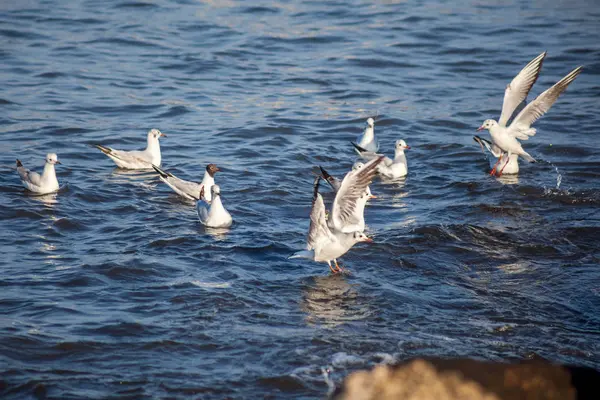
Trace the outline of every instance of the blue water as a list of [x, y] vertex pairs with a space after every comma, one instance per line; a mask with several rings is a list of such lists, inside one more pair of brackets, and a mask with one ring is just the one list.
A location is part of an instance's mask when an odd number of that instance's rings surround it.
[[[417, 356], [469, 357], [499, 361], [540, 357], [556, 362], [600, 368], [600, 117], [600, 9], [590, 1], [420, 1], [254, 2], [232, 1], [40, 1], [0, 2], [0, 223], [0, 398], [104, 399], [163, 398], [320, 398], [353, 370]], [[350, 275], [330, 276], [326, 265], [286, 258], [305, 244], [315, 166], [321, 165], [340, 177], [356, 161], [350, 143], [361, 131], [368, 116], [377, 116], [376, 131], [383, 151], [390, 155], [394, 141], [403, 137], [409, 145], [409, 176], [404, 182], [373, 182], [372, 191], [379, 197], [366, 208], [368, 231], [376, 243], [356, 245], [342, 260]], [[584, 71], [536, 126], [538, 134], [523, 145], [540, 162], [522, 166], [518, 178], [498, 179], [488, 176], [489, 163], [471, 136], [484, 119], [499, 117], [504, 87], [527, 62], [544, 50], [549, 52], [531, 96], [539, 94], [580, 64]], [[158, 128], [169, 136], [162, 143], [164, 169], [197, 182], [210, 161], [224, 169], [216, 178], [235, 223], [227, 233], [206, 231], [198, 222], [194, 205], [181, 200], [151, 173], [121, 172], [91, 144], [98, 143], [122, 149], [142, 148], [150, 128]], [[40, 171], [46, 152], [59, 153], [58, 179], [66, 187], [57, 195], [34, 197], [26, 194], [14, 169], [15, 158]], [[327, 204], [333, 196], [323, 187]]]

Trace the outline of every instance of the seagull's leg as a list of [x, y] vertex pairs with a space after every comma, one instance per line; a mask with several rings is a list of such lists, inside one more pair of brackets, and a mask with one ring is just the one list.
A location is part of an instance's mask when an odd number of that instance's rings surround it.
[[502, 157], [502, 153], [499, 158], [498, 156], [497, 162], [494, 165], [490, 173], [490, 175], [494, 176], [496, 174], [496, 170], [499, 163]]
[[336, 258], [335, 260], [334, 258], [335, 265], [339, 273], [340, 272], [344, 272], [344, 269], [341, 267], [339, 265]]
[[332, 273], [336, 274], [337, 272], [332, 266], [330, 260], [327, 261], [327, 262], [330, 269]]
[[499, 172], [497, 176], [499, 177], [501, 176], [504, 169], [509, 162], [510, 160], [511, 155], [512, 155], [510, 151], [508, 151], [507, 154], [507, 160], [504, 165]]

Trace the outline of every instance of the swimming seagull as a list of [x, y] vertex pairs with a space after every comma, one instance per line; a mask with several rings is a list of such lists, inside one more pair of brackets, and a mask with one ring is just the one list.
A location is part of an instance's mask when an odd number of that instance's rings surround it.
[[373, 152], [377, 152], [380, 145], [376, 142], [374, 134], [374, 124], [375, 122], [373, 118], [368, 118], [366, 122], [366, 126], [364, 131], [362, 135], [358, 136], [357, 141], [356, 141], [359, 146], [367, 150]]
[[[381, 158], [371, 161], [359, 170], [349, 172], [344, 179], [336, 196], [328, 224], [323, 198], [318, 191], [321, 177], [316, 177], [314, 182], [313, 201], [310, 217], [310, 223], [306, 250], [295, 253], [288, 258], [307, 258], [319, 262], [326, 262], [333, 273], [344, 271], [338, 264], [337, 259], [345, 254], [355, 244], [361, 242], [373, 242], [364, 233], [357, 231], [346, 233], [336, 228], [346, 226], [346, 223], [353, 213], [359, 199], [374, 176], [376, 166], [381, 162]], [[335, 264], [335, 270], [331, 264], [332, 260]]]
[[164, 171], [156, 165], [152, 165], [158, 174], [160, 179], [178, 194], [183, 197], [190, 200], [199, 200], [199, 196], [200, 190], [204, 187], [205, 200], [210, 203], [212, 198], [211, 192], [212, 194], [211, 188], [215, 183], [214, 176], [220, 169], [214, 164], [208, 164], [201, 183], [197, 183], [181, 179], [168, 172]]
[[[395, 155], [393, 160], [388, 157], [384, 158], [382, 163], [377, 167], [377, 171], [379, 174], [388, 178], [394, 179], [406, 176], [408, 171], [407, 159], [404, 151], [411, 149], [404, 140], [398, 140], [395, 144]], [[355, 148], [364, 159], [369, 160], [373, 159], [379, 156], [379, 155], [353, 143], [352, 143]]]
[[207, 207], [203, 204], [205, 199], [206, 192], [204, 187], [201, 188], [199, 195], [200, 200], [197, 203], [197, 212], [201, 223], [207, 227], [216, 228], [226, 228], [232, 226], [232, 218], [229, 212], [224, 207], [221, 200], [220, 191], [220, 187], [214, 183], [211, 187], [212, 199], [209, 206]]
[[55, 167], [56, 164], [61, 164], [56, 154], [54, 153], [50, 153], [46, 156], [44, 168], [42, 175], [25, 168], [19, 159], [16, 160], [17, 171], [20, 177], [22, 183], [25, 188], [32, 192], [40, 195], [55, 192], [59, 190], [59, 184], [56, 176]]
[[[502, 152], [499, 148], [489, 141], [480, 137], [476, 135], [472, 137], [481, 147], [484, 152], [486, 150], [492, 154], [496, 158], [500, 158], [497, 162], [501, 165], [505, 162], [507, 155]], [[508, 162], [503, 170], [503, 174], [517, 174], [519, 171], [518, 158], [518, 154], [512, 154]]]
[[166, 137], [166, 135], [162, 133], [157, 129], [151, 129], [147, 135], [147, 146], [145, 150], [141, 151], [125, 151], [117, 150], [98, 144], [94, 145], [115, 162], [115, 163], [119, 168], [128, 169], [150, 169], [154, 165], [160, 166], [161, 162], [161, 155], [159, 141], [159, 137]]
[[[476, 131], [489, 130], [494, 145], [507, 155], [505, 163], [498, 172], [498, 176], [502, 175], [503, 171], [513, 154], [521, 156], [530, 162], [535, 162], [534, 158], [525, 151], [517, 139], [526, 140], [536, 134], [536, 129], [530, 126], [547, 112], [555, 102], [559, 96], [579, 74], [583, 70], [580, 65], [553, 86], [542, 93], [520, 111], [509, 126], [506, 125], [516, 108], [526, 97], [529, 91], [539, 75], [542, 63], [546, 54], [545, 51], [529, 63], [513, 80], [506, 88], [502, 112], [498, 122], [492, 119], [487, 119]], [[489, 174], [496, 175], [499, 160]]]

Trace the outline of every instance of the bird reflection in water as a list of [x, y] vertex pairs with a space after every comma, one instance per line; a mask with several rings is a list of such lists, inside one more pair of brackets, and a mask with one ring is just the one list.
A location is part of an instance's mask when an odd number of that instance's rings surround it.
[[207, 234], [211, 235], [215, 240], [220, 241], [224, 240], [227, 238], [227, 234], [230, 232], [229, 228], [214, 228], [206, 227], [202, 226], [203, 231]]
[[301, 310], [308, 314], [306, 320], [309, 325], [323, 325], [329, 327], [334, 327], [350, 321], [354, 321], [364, 319], [370, 315], [368, 305], [360, 302], [365, 299], [360, 296], [354, 285], [350, 285], [343, 274], [314, 277], [314, 283], [304, 288], [301, 304]]
[[517, 174], [503, 174], [502, 176], [498, 177], [497, 178], [498, 182], [499, 182], [506, 185], [512, 185], [517, 184], [519, 183], [519, 179]]
[[37, 195], [29, 193], [28, 192], [28, 197], [43, 204], [48, 208], [53, 208], [57, 203], [58, 205], [58, 192], [53, 192], [55, 193], [51, 193], [42, 195]]

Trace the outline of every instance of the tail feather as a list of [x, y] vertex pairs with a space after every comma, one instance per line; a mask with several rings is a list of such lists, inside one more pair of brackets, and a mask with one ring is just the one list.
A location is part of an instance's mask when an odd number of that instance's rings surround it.
[[313, 259], [314, 257], [314, 251], [312, 250], [302, 250], [304, 251], [299, 251], [288, 257], [288, 259], [303, 258], [309, 259]]
[[531, 163], [533, 163], [537, 162], [533, 157], [526, 152], [523, 152], [523, 153], [519, 155], [521, 156], [526, 160]]

